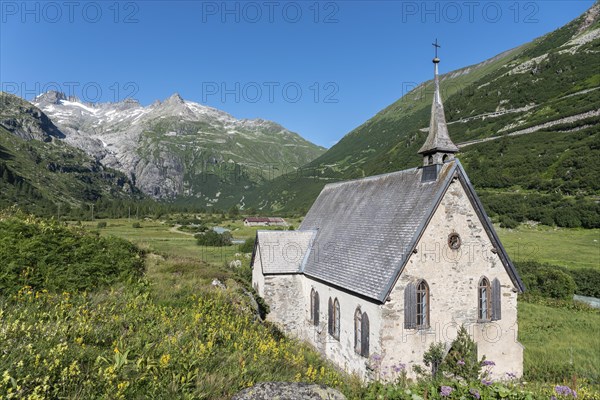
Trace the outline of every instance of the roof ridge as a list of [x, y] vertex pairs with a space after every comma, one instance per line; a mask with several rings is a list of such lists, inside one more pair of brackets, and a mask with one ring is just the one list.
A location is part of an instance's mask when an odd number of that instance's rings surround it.
[[381, 179], [387, 177], [396, 175], [405, 174], [412, 171], [417, 172], [423, 167], [415, 167], [399, 171], [395, 171], [387, 173], [352, 179], [329, 183], [324, 186], [324, 188], [331, 188], [339, 186], [346, 184], [354, 183], [364, 181], [369, 181]]

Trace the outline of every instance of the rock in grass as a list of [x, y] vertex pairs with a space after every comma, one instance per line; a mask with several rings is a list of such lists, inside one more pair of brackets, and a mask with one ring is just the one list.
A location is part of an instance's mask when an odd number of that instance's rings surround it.
[[272, 382], [261, 382], [252, 387], [245, 389], [234, 396], [231, 400], [346, 400], [346, 397], [338, 391], [323, 385], [310, 384], [304, 383]]

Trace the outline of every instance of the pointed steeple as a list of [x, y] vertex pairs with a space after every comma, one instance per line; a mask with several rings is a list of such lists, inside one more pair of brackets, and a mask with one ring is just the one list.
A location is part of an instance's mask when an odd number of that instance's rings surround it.
[[438, 73], [438, 65], [440, 60], [437, 56], [437, 50], [439, 46], [436, 39], [434, 45], [436, 49], [436, 55], [433, 60], [434, 66], [434, 84], [435, 90], [433, 98], [428, 136], [425, 142], [418, 152], [424, 156], [424, 165], [439, 164], [454, 158], [454, 154], [459, 151], [458, 147], [450, 139], [446, 122], [443, 105], [441, 97]]

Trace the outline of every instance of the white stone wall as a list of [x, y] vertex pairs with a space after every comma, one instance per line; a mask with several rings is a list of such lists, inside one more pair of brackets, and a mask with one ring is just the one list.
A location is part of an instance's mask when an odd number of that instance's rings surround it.
[[265, 280], [262, 271], [260, 248], [258, 245], [254, 256], [252, 271], [252, 285], [256, 290], [259, 296], [264, 297], [264, 292]]
[[269, 313], [267, 316], [267, 320], [273, 323], [283, 331], [294, 336], [298, 336], [296, 332], [302, 332], [304, 329], [303, 320], [305, 304], [305, 300], [302, 293], [302, 283], [303, 277], [299, 275], [286, 274], [288, 275], [269, 275], [265, 276], [264, 297], [265, 301], [269, 306]]
[[[357, 306], [368, 315], [370, 327], [369, 346], [370, 354], [381, 354], [380, 334], [381, 327], [381, 307], [375, 303], [365, 300], [343, 291], [331, 287], [306, 277], [303, 280], [303, 293], [306, 300], [304, 323], [307, 329], [302, 333], [302, 337], [314, 346], [322, 354], [349, 373], [355, 373], [362, 377], [367, 379], [367, 371], [366, 364], [370, 359], [361, 356], [354, 351], [354, 317]], [[328, 306], [330, 296], [333, 302], [337, 297], [340, 307], [340, 335], [339, 340], [328, 334]], [[319, 293], [320, 309], [320, 325], [316, 328], [310, 320], [310, 293], [313, 288]]]
[[[492, 245], [460, 182], [456, 179], [451, 185], [420, 240], [417, 253], [412, 255], [390, 296], [390, 301], [383, 305], [381, 339], [385, 351], [381, 368], [389, 368], [400, 363], [406, 364], [410, 376], [413, 364], [422, 364], [423, 354], [431, 343], [439, 342], [450, 343], [455, 338], [458, 327], [462, 324], [466, 326], [478, 345], [478, 354], [496, 363], [492, 371], [496, 379], [506, 378], [508, 372], [522, 376], [523, 347], [517, 341], [517, 292], [498, 255], [491, 251]], [[404, 329], [404, 288], [410, 282], [416, 283], [420, 279], [426, 279], [430, 289], [430, 328], [425, 330]], [[477, 323], [478, 285], [482, 276], [486, 276], [491, 281], [497, 277], [502, 285], [502, 320], [486, 323]], [[451, 250], [447, 243], [449, 235], [455, 231], [461, 236], [462, 244], [459, 250]]]

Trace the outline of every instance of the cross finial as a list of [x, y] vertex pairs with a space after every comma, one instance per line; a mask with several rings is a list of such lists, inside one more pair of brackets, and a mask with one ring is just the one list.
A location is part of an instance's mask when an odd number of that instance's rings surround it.
[[432, 43], [435, 49], [435, 55], [434, 62], [439, 62], [438, 53], [438, 48], [441, 48], [441, 45], [438, 44], [438, 41], [436, 37], [435, 43]]

